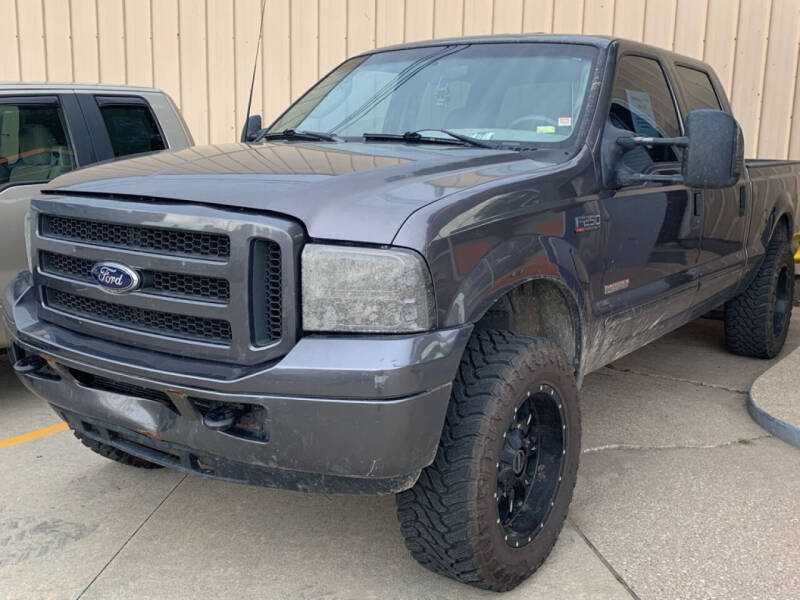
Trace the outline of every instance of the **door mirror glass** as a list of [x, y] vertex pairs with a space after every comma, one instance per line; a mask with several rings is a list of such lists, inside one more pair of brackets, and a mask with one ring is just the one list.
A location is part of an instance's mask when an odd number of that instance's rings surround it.
[[739, 180], [743, 159], [743, 136], [739, 125], [731, 115], [719, 110], [699, 109], [689, 113], [686, 124], [686, 131], [688, 140], [682, 163], [682, 175], [687, 186], [695, 188], [720, 188], [733, 186]]

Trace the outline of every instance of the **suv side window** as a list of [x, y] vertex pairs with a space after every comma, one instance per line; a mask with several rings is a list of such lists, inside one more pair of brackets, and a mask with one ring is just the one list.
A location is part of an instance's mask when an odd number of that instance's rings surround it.
[[[623, 57], [618, 66], [613, 90], [609, 120], [616, 127], [630, 131], [639, 136], [656, 137], [676, 137], [680, 135], [680, 128], [676, 108], [664, 73], [659, 63], [654, 59], [631, 55]], [[639, 172], [646, 170], [654, 162], [678, 162], [675, 149], [667, 146], [657, 146], [651, 148], [639, 147], [626, 153], [623, 159], [626, 165]]]
[[55, 101], [51, 104], [36, 102], [27, 103], [20, 102], [0, 102], [0, 187], [12, 183], [35, 182], [44, 182], [73, 169], [75, 164], [73, 151], [62, 110]]
[[147, 104], [132, 104], [110, 103], [108, 104], [100, 104], [99, 108], [109, 136], [115, 158], [141, 153], [164, 150], [166, 146], [160, 131]]
[[676, 69], [681, 86], [685, 93], [686, 109], [687, 114], [693, 110], [700, 109], [705, 109], [722, 110], [719, 100], [708, 74], [702, 71], [695, 69], [678, 65]]

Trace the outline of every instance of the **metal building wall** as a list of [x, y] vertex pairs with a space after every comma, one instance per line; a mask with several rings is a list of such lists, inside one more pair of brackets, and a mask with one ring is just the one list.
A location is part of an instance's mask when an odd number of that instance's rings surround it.
[[[262, 61], [257, 74], [254, 111], [260, 110], [267, 121], [345, 57], [372, 47], [423, 39], [492, 33], [553, 32], [613, 34], [659, 45], [711, 62], [724, 84], [746, 135], [748, 156], [800, 158], [800, 82], [798, 56], [800, 49], [800, 0], [267, 0]], [[235, 141], [243, 121], [256, 46], [260, 0], [0, 0], [0, 21], [5, 26], [0, 41], [0, 80], [90, 82], [151, 85], [165, 89], [177, 101], [198, 143]]]

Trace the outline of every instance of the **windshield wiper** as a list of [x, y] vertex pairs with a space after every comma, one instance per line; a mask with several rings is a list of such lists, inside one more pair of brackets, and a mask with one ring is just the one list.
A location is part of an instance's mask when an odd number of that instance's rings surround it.
[[[408, 131], [402, 134], [370, 133], [364, 133], [363, 138], [368, 141], [370, 140], [381, 141], [390, 141], [395, 140], [407, 142], [419, 142], [449, 144], [468, 145], [484, 148], [495, 149], [499, 149], [500, 145], [443, 129], [423, 129], [416, 131]], [[429, 136], [424, 136], [419, 132], [435, 132], [447, 134], [451, 139]]]
[[317, 141], [328, 141], [335, 142], [342, 141], [342, 138], [325, 132], [303, 131], [291, 129], [287, 129], [277, 132], [271, 132], [264, 129], [256, 135], [252, 142], [258, 142], [263, 140], [276, 139], [289, 139]]

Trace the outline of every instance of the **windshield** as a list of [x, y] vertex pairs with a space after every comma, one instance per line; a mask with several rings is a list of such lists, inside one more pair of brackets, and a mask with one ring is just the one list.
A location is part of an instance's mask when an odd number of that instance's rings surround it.
[[345, 138], [371, 133], [400, 135], [412, 131], [446, 139], [445, 130], [478, 139], [514, 143], [557, 144], [569, 139], [580, 124], [584, 102], [596, 50], [590, 46], [544, 43], [493, 43], [415, 48], [381, 52], [348, 60], [322, 80], [294, 105], [270, 128], [271, 133], [287, 130], [326, 132]]

